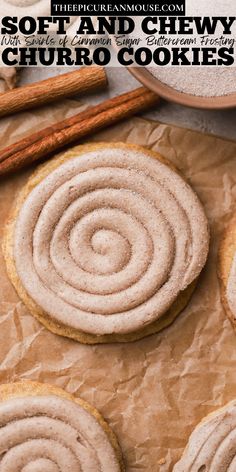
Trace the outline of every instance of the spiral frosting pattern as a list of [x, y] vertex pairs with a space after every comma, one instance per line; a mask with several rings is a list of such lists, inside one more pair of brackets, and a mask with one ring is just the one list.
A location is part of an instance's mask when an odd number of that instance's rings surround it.
[[173, 472], [235, 472], [236, 468], [236, 400], [225, 406], [225, 407], [210, 415], [196, 428], [190, 437], [187, 447], [181, 460], [174, 467]]
[[17, 217], [14, 239], [14, 256], [17, 273], [26, 291], [39, 306], [55, 320], [65, 325], [84, 332], [99, 335], [114, 333], [127, 333], [138, 330], [161, 317], [177, 298], [178, 294], [197, 278], [205, 262], [208, 249], [208, 230], [206, 218], [196, 195], [178, 174], [160, 161], [150, 157], [146, 151], [120, 145], [112, 146], [98, 146], [94, 150], [80, 153], [79, 157], [68, 160], [53, 171], [33, 189], [26, 199]]
[[104, 472], [120, 472], [121, 468], [115, 453], [106, 433], [95, 417], [78, 404], [72, 401], [53, 395], [47, 396], [30, 396], [22, 398], [14, 398], [0, 404], [0, 468], [1, 472]]

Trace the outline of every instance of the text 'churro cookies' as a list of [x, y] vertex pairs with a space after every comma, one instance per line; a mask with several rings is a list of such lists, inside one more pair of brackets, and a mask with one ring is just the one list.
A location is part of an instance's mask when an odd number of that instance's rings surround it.
[[81, 471], [124, 472], [122, 456], [116, 437], [106, 422], [96, 410], [84, 401], [76, 398], [60, 389], [49, 385], [26, 381], [13, 384], [9, 384], [0, 386], [0, 471], [13, 472], [19, 471], [30, 472], [77, 472]]
[[234, 327], [236, 330], [236, 217], [234, 216], [231, 220], [227, 227], [223, 237], [220, 245], [219, 256], [219, 260], [218, 271], [220, 280], [221, 290], [221, 296], [222, 300], [226, 313]]
[[100, 143], [92, 145], [79, 146], [39, 168], [29, 181], [17, 199], [5, 236], [4, 252], [9, 276], [19, 295], [35, 316], [51, 331], [87, 343], [131, 341], [156, 332], [170, 324], [187, 304], [194, 289], [196, 281], [206, 261], [209, 243], [208, 224], [202, 207], [195, 193], [177, 172], [158, 154], [133, 145]]
[[236, 472], [236, 450], [235, 446], [236, 428], [236, 401], [233, 401], [224, 407], [206, 417], [195, 429], [189, 439], [188, 444], [180, 461], [174, 467], [173, 472]]

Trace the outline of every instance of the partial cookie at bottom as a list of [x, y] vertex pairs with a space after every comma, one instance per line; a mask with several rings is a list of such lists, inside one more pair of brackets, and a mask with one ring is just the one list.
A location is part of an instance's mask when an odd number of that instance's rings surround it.
[[174, 467], [173, 472], [236, 472], [236, 399], [222, 408], [204, 418], [200, 424], [196, 428], [191, 435], [189, 439], [188, 444], [181, 459]]
[[41, 472], [45, 470], [52, 472], [73, 472], [99, 470], [103, 472], [125, 472], [121, 451], [116, 438], [113, 432], [98, 411], [81, 399], [74, 397], [63, 390], [53, 386], [29, 381], [19, 382], [0, 386], [0, 470], [9, 472], [28, 471]]

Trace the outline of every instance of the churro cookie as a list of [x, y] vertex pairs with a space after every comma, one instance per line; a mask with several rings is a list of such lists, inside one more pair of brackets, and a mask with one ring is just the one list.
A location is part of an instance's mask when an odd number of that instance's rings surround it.
[[194, 289], [196, 281], [206, 261], [209, 243], [208, 224], [202, 207], [195, 193], [177, 172], [158, 154], [137, 146], [115, 143], [101, 143], [76, 147], [38, 168], [18, 197], [5, 235], [4, 252], [9, 276], [19, 295], [34, 315], [49, 329], [56, 333], [73, 338], [85, 343], [92, 343], [136, 340], [157, 331], [170, 324], [187, 304]]
[[220, 245], [218, 270], [221, 288], [221, 296], [224, 307], [227, 314], [235, 329], [236, 329], [236, 217], [234, 216], [231, 220], [225, 232]]
[[40, 472], [44, 471], [53, 472], [76, 472], [80, 471], [125, 472], [122, 456], [116, 437], [106, 422], [95, 409], [84, 401], [73, 396], [58, 388], [48, 385], [27, 381], [0, 386], [0, 470], [9, 472], [24, 471]]
[[236, 468], [236, 455], [235, 446], [236, 424], [236, 401], [233, 401], [224, 407], [206, 417], [196, 428], [190, 437], [188, 444], [180, 461], [174, 467], [173, 472], [235, 472]]

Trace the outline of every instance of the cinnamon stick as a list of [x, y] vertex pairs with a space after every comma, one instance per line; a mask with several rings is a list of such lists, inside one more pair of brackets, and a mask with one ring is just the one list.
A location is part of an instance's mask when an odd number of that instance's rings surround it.
[[76, 71], [61, 75], [28, 85], [17, 88], [4, 93], [0, 94], [0, 117], [7, 116], [17, 112], [34, 108], [57, 101], [62, 98], [64, 98], [94, 90], [99, 90], [107, 85], [107, 80], [105, 70], [101, 67], [87, 67]]
[[4, 175], [22, 168], [32, 163], [46, 158], [59, 151], [66, 146], [73, 144], [95, 132], [117, 123], [149, 108], [159, 103], [160, 99], [156, 94], [142, 87], [138, 89], [115, 98], [108, 100], [77, 115], [45, 129], [1, 151], [0, 152], [0, 176]]
[[117, 105], [127, 102], [128, 100], [140, 97], [147, 90], [142, 87], [140, 88], [116, 97], [105, 101], [100, 104], [90, 108], [60, 122], [53, 124], [18, 141], [0, 151], [0, 162], [1, 162], [12, 155], [20, 151], [22, 151], [29, 146], [53, 133], [67, 128], [86, 119], [90, 118], [102, 112], [113, 108]]

